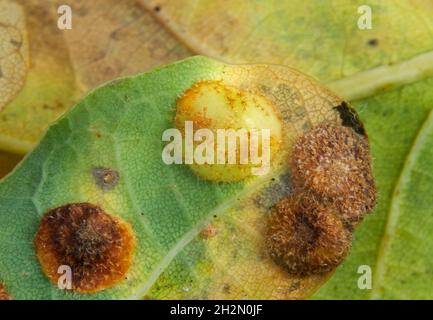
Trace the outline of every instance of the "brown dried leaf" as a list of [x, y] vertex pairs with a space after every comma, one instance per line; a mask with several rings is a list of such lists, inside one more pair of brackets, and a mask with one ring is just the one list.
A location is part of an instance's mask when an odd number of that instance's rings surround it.
[[[59, 0], [38, 1], [34, 0], [20, 1], [13, 6], [18, 10], [24, 8], [27, 16], [27, 29], [29, 33], [31, 59], [29, 72], [26, 83], [22, 90], [0, 115], [0, 149], [22, 154], [31, 150], [48, 126], [60, 116], [78, 99], [87, 91], [104, 82], [117, 77], [141, 72], [158, 65], [171, 62], [192, 54], [155, 21], [153, 17], [133, 0], [119, 1], [115, 0], [75, 1], [71, 4], [73, 12], [72, 30], [58, 30], [57, 25], [57, 7], [64, 3]], [[3, 16], [6, 11], [0, 10], [0, 20]], [[2, 28], [0, 24], [0, 38]]]
[[[72, 29], [64, 34], [76, 76], [84, 85], [88, 89], [113, 78], [142, 72], [156, 66], [178, 60], [190, 56], [191, 52], [181, 44], [150, 15], [134, 1], [103, 0], [87, 1], [80, 0], [74, 2], [72, 7], [74, 16]], [[64, 3], [60, 0], [56, 0], [56, 6]]]
[[24, 83], [26, 76], [29, 62], [28, 41], [24, 18], [24, 13], [21, 7], [15, 3], [7, 0], [0, 0], [0, 89], [0, 110], [10, 101], [14, 98], [16, 94], [20, 91]]

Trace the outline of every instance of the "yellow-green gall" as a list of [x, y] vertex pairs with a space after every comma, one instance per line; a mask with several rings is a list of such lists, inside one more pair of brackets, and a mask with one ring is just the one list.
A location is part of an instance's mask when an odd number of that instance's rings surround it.
[[[256, 93], [241, 90], [235, 87], [225, 84], [221, 81], [202, 81], [195, 84], [183, 93], [177, 102], [177, 109], [175, 121], [176, 126], [182, 133], [187, 145], [187, 124], [191, 122], [196, 133], [201, 129], [208, 129], [211, 135], [203, 136], [199, 140], [194, 137], [193, 146], [196, 156], [198, 151], [203, 156], [202, 150], [205, 141], [211, 144], [211, 149], [206, 150], [207, 161], [203, 164], [196, 161], [185, 161], [197, 175], [205, 179], [214, 181], [231, 182], [243, 180], [255, 174], [254, 170], [259, 170], [268, 164], [268, 170], [271, 161], [278, 152], [282, 137], [282, 124], [278, 113], [271, 102], [264, 96]], [[185, 148], [183, 157], [187, 157], [187, 152]], [[232, 135], [235, 140], [230, 140], [228, 135]], [[230, 141], [235, 141], [231, 145]]]

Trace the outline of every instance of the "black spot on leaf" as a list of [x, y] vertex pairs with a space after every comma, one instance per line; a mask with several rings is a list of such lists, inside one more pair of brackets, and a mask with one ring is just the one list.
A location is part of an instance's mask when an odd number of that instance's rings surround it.
[[367, 43], [368, 43], [368, 45], [373, 47], [377, 46], [379, 42], [378, 39], [372, 38], [373, 39], [369, 39]]
[[342, 125], [351, 128], [357, 133], [364, 136], [367, 136], [365, 129], [356, 111], [352, 108], [345, 102], [344, 101], [339, 105], [333, 108], [339, 112], [340, 117], [342, 121]]

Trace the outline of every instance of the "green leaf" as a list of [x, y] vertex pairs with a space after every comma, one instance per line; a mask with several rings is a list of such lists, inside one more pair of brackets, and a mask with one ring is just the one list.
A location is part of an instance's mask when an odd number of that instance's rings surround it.
[[[291, 145], [299, 134], [325, 120], [340, 122], [339, 113], [333, 108], [343, 101], [313, 80], [293, 70], [283, 67], [259, 65], [232, 66], [219, 63], [204, 57], [195, 57], [142, 75], [116, 80], [92, 92], [50, 128], [38, 147], [8, 176], [0, 184], [0, 279], [11, 296], [16, 299], [85, 298], [299, 298], [307, 296], [325, 281], [328, 275], [317, 275], [301, 278], [288, 275], [267, 256], [264, 247], [264, 232], [266, 214], [271, 206], [290, 192], [287, 158]], [[232, 184], [210, 182], [199, 179], [186, 165], [164, 165], [161, 156], [164, 145], [161, 139], [164, 130], [173, 127], [174, 111], [178, 97], [195, 83], [204, 80], [217, 80], [267, 97], [282, 116], [284, 136], [280, 156], [275, 160], [269, 174]], [[125, 280], [112, 288], [93, 295], [80, 295], [60, 290], [45, 277], [36, 256], [33, 241], [42, 215], [48, 210], [65, 204], [89, 201], [112, 214], [121, 217], [132, 225], [137, 239], [137, 246], [134, 260]], [[106, 189], [96, 182], [91, 171], [101, 167], [117, 170], [120, 180], [114, 188]], [[201, 232], [205, 228], [214, 228], [218, 234], [209, 237]]]

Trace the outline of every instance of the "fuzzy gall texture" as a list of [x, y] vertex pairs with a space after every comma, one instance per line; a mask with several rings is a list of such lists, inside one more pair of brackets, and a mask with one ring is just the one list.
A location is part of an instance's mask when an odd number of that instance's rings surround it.
[[299, 138], [294, 146], [291, 162], [291, 169], [293, 177], [293, 184], [295, 189], [306, 190], [316, 193], [324, 201], [330, 202], [338, 208], [343, 218], [355, 227], [368, 212], [372, 210], [376, 203], [376, 189], [372, 172], [368, 141], [365, 137], [358, 134], [348, 127], [325, 123], [315, 128]]
[[267, 242], [268, 253], [277, 263], [285, 268], [289, 273], [302, 276], [328, 272], [340, 264], [346, 256], [350, 247], [352, 234], [337, 215], [334, 209], [319, 202], [310, 195], [296, 194], [291, 198], [283, 199], [273, 210], [269, 216]]
[[88, 203], [77, 203], [62, 206], [48, 211], [43, 217], [35, 238], [36, 252], [45, 273], [53, 283], [57, 283], [59, 277], [58, 268], [63, 265], [69, 266], [72, 271], [72, 290], [81, 293], [93, 293], [113, 286], [124, 278], [131, 264], [135, 243], [135, 238], [131, 226], [119, 218], [111, 216], [98, 207]]
[[0, 300], [11, 300], [11, 298], [9, 294], [7, 292], [3, 284], [0, 283]]

